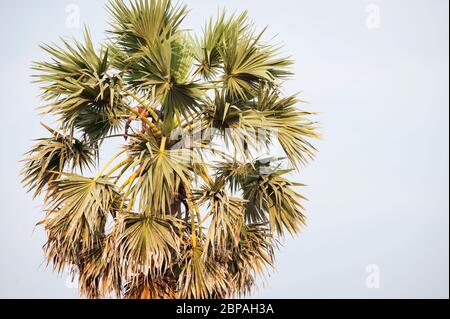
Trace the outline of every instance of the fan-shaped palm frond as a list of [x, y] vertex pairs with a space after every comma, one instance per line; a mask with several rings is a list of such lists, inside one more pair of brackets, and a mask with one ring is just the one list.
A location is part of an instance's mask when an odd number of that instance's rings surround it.
[[[316, 150], [309, 140], [321, 137], [317, 132], [317, 123], [310, 119], [315, 113], [300, 111], [294, 106], [300, 102], [295, 95], [287, 97], [281, 97], [279, 90], [265, 86], [261, 86], [258, 98], [251, 102], [254, 105], [242, 113], [241, 120], [241, 125], [251, 130], [268, 130], [268, 136], [275, 135], [294, 168], [307, 164], [309, 160], [314, 158]], [[273, 141], [267, 141], [268, 144]]]
[[176, 116], [185, 116], [196, 109], [203, 94], [204, 88], [199, 84], [192, 80], [193, 55], [186, 37], [179, 37], [177, 41], [171, 40], [165, 40], [156, 44], [149, 48], [144, 48], [140, 57], [130, 64], [125, 74], [126, 81], [136, 88], [145, 92], [150, 92], [162, 106], [162, 110], [164, 117], [170, 119]]
[[24, 160], [26, 163], [22, 171], [22, 175], [24, 175], [23, 184], [30, 191], [34, 191], [34, 197], [38, 196], [48, 184], [60, 177], [64, 169], [73, 169], [77, 168], [81, 169], [94, 166], [94, 152], [88, 145], [76, 139], [72, 139], [69, 137], [57, 132], [43, 124], [43, 125], [53, 136], [49, 138], [39, 139], [37, 144], [31, 149]]
[[146, 142], [139, 141], [139, 138], [134, 138], [135, 148], [140, 145], [145, 147], [136, 158], [131, 167], [134, 172], [131, 178], [126, 181], [123, 187], [127, 187], [132, 199], [130, 202], [129, 209], [135, 204], [135, 200], [139, 195], [139, 208], [141, 211], [150, 212], [157, 215], [164, 215], [171, 212], [171, 205], [178, 196], [181, 190], [188, 192], [186, 188], [191, 182], [197, 172], [195, 165], [198, 156], [193, 150], [187, 149], [167, 149], [170, 145], [165, 137], [160, 141], [151, 136], [141, 136]]
[[281, 166], [279, 163], [284, 158], [274, 157], [262, 158], [249, 163], [245, 163], [236, 161], [231, 161], [219, 162], [214, 166], [216, 179], [221, 181], [229, 186], [232, 192], [242, 191], [245, 183], [250, 179], [257, 178], [262, 175], [272, 172]]
[[244, 197], [248, 202], [246, 213], [247, 219], [253, 223], [264, 222], [268, 219], [271, 230], [281, 236], [283, 236], [285, 230], [292, 234], [298, 233], [301, 226], [305, 224], [304, 208], [299, 200], [306, 200], [306, 198], [296, 192], [293, 188], [305, 185], [298, 183], [294, 183], [287, 180], [282, 176], [290, 172], [289, 170], [278, 170], [274, 172], [266, 175], [263, 174], [256, 177], [250, 177], [243, 183]]
[[180, 268], [178, 280], [179, 294], [179, 299], [199, 299], [224, 298], [227, 294], [229, 284], [226, 279], [226, 275], [224, 267], [215, 262], [205, 258], [203, 247], [199, 246], [193, 248], [188, 245], [182, 254], [178, 266]]
[[66, 265], [77, 264], [80, 255], [90, 252], [98, 246], [103, 238], [108, 215], [113, 214], [117, 208], [120, 195], [116, 190], [116, 186], [107, 179], [94, 179], [66, 173], [63, 177], [52, 182], [49, 186], [50, 190], [47, 201], [49, 209], [46, 219], [42, 221], [48, 233], [48, 241], [45, 246], [49, 261], [53, 262], [56, 270], [61, 271]]
[[199, 205], [208, 205], [208, 212], [205, 218], [206, 219], [211, 217], [209, 228], [206, 239], [205, 250], [210, 251], [214, 257], [217, 251], [218, 253], [225, 252], [230, 246], [236, 246], [239, 241], [239, 235], [245, 221], [245, 206], [246, 202], [240, 198], [228, 196], [219, 180], [219, 183], [201, 190], [202, 196], [199, 201]]
[[[120, 254], [121, 264], [125, 267], [126, 273], [135, 274], [139, 273], [148, 274], [154, 277], [158, 277], [164, 274], [176, 259], [180, 252], [180, 239], [183, 235], [183, 222], [171, 216], [166, 216], [162, 218], [150, 215], [130, 213], [121, 215], [118, 220], [114, 234], [117, 245], [118, 253]], [[133, 275], [131, 279], [137, 279]]]
[[120, 70], [129, 62], [138, 59], [143, 49], [151, 49], [155, 44], [163, 39], [167, 39], [178, 34], [181, 23], [187, 15], [187, 8], [183, 5], [178, 5], [174, 6], [172, 0], [165, 0], [145, 1], [141, 0], [133, 1], [130, 6], [121, 0], [111, 0], [107, 8], [112, 19], [111, 24], [112, 29], [110, 32], [113, 36], [114, 46], [119, 48], [122, 54], [125, 59], [121, 61], [115, 60], [115, 62], [123, 62], [118, 65]]
[[195, 38], [196, 44], [195, 58], [198, 63], [196, 73], [201, 75], [205, 80], [211, 80], [220, 72], [220, 68], [223, 62], [221, 54], [221, 50], [231, 39], [234, 31], [242, 34], [249, 28], [248, 15], [246, 11], [237, 16], [233, 15], [227, 19], [226, 14], [224, 11], [216, 20], [210, 19], [203, 29], [203, 38]]
[[120, 86], [122, 82], [119, 76], [110, 76], [108, 72], [110, 68], [108, 50], [101, 50], [99, 55], [94, 48], [89, 32], [85, 30], [85, 44], [76, 41], [72, 44], [63, 40], [64, 47], [44, 45], [42, 48], [52, 56], [52, 62], [43, 62], [35, 63], [33, 69], [39, 72], [37, 83], [43, 83], [43, 99], [49, 103], [44, 107], [46, 111], [59, 117], [64, 130], [72, 134], [75, 129], [81, 130], [92, 142], [104, 136], [112, 130], [120, 125], [121, 116], [127, 113], [126, 109], [123, 105]]
[[214, 98], [206, 97], [203, 101], [203, 119], [205, 127], [209, 127], [217, 129], [221, 133], [225, 136], [227, 129], [235, 129], [239, 128], [240, 113], [240, 109], [231, 103], [226, 100], [225, 91], [221, 91], [215, 90], [214, 94]]
[[202, 86], [192, 80], [193, 53], [189, 38], [182, 33], [179, 27], [187, 13], [186, 7], [181, 5], [173, 6], [171, 0], [141, 1], [134, 2], [130, 7], [120, 1], [115, 0], [110, 3], [109, 10], [113, 18], [112, 27], [113, 41], [112, 46], [114, 54], [114, 64], [123, 71], [126, 81], [138, 90], [142, 90], [155, 98], [157, 102], [161, 103], [164, 117], [170, 119], [174, 116], [184, 116], [197, 107], [198, 101], [203, 94]]
[[272, 84], [279, 80], [291, 74], [288, 68], [292, 63], [290, 59], [277, 57], [279, 49], [267, 44], [259, 44], [263, 33], [257, 34], [253, 32], [242, 32], [235, 30], [230, 39], [221, 50], [221, 55], [223, 62], [224, 75], [222, 80], [224, 87], [227, 91], [229, 99], [234, 100], [247, 100], [257, 95], [261, 81]]
[[[212, 135], [212, 137], [221, 137], [227, 147], [230, 145], [237, 150], [235, 152], [241, 154], [244, 158], [247, 157], [248, 153], [250, 147], [256, 147], [254, 138], [253, 132], [241, 124], [242, 111], [240, 106], [230, 103], [227, 99], [225, 91], [214, 90], [214, 98], [209, 97], [203, 98], [203, 113], [199, 122], [204, 131], [204, 136]], [[207, 130], [211, 130], [211, 133]]]

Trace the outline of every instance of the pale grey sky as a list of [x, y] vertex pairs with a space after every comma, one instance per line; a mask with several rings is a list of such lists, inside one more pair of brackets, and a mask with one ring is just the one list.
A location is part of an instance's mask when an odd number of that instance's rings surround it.
[[[302, 190], [311, 201], [307, 204], [309, 225], [301, 236], [286, 239], [277, 259], [277, 268], [254, 296], [265, 298], [449, 298], [449, 151], [448, 146], [449, 124], [449, 61], [449, 21], [447, 0], [278, 0], [185, 0], [192, 11], [185, 23], [186, 27], [199, 30], [207, 18], [225, 5], [230, 11], [247, 9], [254, 20], [261, 27], [268, 25], [270, 34], [276, 34], [296, 61], [296, 77], [286, 85], [286, 93], [303, 92], [302, 97], [310, 103], [303, 108], [319, 112], [325, 139], [317, 144], [320, 153], [316, 161], [296, 178], [309, 186]], [[41, 247], [45, 240], [43, 229], [33, 227], [42, 217], [39, 201], [35, 201], [20, 188], [19, 160], [35, 139], [43, 134], [35, 107], [40, 105], [37, 86], [30, 84], [30, 62], [46, 58], [38, 47], [38, 43], [57, 41], [59, 36], [79, 36], [81, 30], [68, 23], [66, 10], [74, 3], [80, 10], [80, 22], [88, 24], [96, 40], [104, 39], [107, 19], [103, 0], [35, 0], [1, 1], [0, 8], [0, 108], [4, 119], [0, 127], [0, 195], [2, 206], [0, 214], [0, 298], [77, 298], [77, 291], [67, 284], [66, 277], [55, 276], [43, 263], [44, 257]], [[367, 288], [367, 271], [379, 270], [380, 288]]]

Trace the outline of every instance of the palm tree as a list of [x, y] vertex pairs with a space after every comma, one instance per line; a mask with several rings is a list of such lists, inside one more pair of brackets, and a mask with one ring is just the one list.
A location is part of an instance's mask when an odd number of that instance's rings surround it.
[[[83, 42], [63, 40], [62, 45], [46, 45], [42, 47], [51, 57], [51, 61], [35, 63], [36, 80], [42, 87], [43, 112], [57, 122], [55, 129], [43, 124], [50, 136], [39, 140], [24, 159], [23, 185], [36, 196], [43, 195], [46, 216], [40, 223], [46, 230], [48, 240], [44, 247], [48, 260], [58, 272], [69, 270], [78, 275], [80, 294], [89, 298], [224, 298], [244, 296], [251, 292], [257, 277], [269, 271], [274, 265], [274, 251], [285, 234], [297, 234], [305, 221], [303, 203], [305, 199], [295, 189], [302, 184], [287, 180], [288, 173], [303, 167], [314, 156], [315, 150], [309, 139], [318, 137], [315, 123], [311, 119], [314, 114], [297, 110], [298, 96], [283, 96], [281, 85], [290, 75], [291, 59], [279, 56], [280, 48], [263, 40], [264, 32], [258, 32], [246, 13], [230, 15], [223, 13], [206, 23], [202, 35], [197, 37], [180, 27], [188, 12], [185, 6], [166, 0], [133, 0], [129, 5], [120, 0], [111, 0], [107, 7], [111, 18], [108, 40], [96, 51], [86, 28]], [[106, 140], [117, 142], [119, 150], [105, 165], [97, 169]], [[277, 143], [284, 149], [286, 158], [258, 156], [259, 152]]]

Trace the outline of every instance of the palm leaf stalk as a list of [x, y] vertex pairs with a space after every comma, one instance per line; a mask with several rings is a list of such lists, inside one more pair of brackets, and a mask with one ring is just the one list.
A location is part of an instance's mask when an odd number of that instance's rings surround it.
[[[310, 140], [320, 137], [314, 112], [300, 111], [296, 106], [301, 102], [296, 95], [283, 96], [282, 85], [291, 74], [291, 60], [279, 55], [280, 48], [264, 41], [265, 30], [259, 33], [246, 12], [229, 16], [224, 12], [206, 24], [200, 36], [182, 28], [182, 23], [188, 12], [186, 6], [174, 4], [171, 0], [131, 0], [130, 5], [120, 0], [109, 0], [108, 11], [111, 18], [108, 40], [96, 49], [86, 28], [83, 42], [63, 40], [63, 45], [44, 45], [43, 49], [50, 55], [49, 61], [34, 63], [36, 82], [40, 83], [44, 105], [41, 109], [44, 115], [57, 120], [55, 129], [43, 124], [51, 136], [37, 141], [24, 158], [23, 186], [36, 197], [43, 194], [46, 216], [39, 224], [45, 228], [48, 238], [44, 248], [48, 261], [58, 273], [68, 269], [79, 276], [81, 295], [90, 298], [225, 298], [245, 296], [252, 292], [258, 279], [273, 267], [279, 241], [287, 234], [297, 235], [306, 222], [304, 203], [307, 199], [297, 192], [302, 184], [288, 179], [291, 172], [299, 172], [317, 153]], [[120, 151], [98, 168], [104, 149], [103, 140], [123, 137], [116, 144]], [[258, 151], [279, 144], [285, 153], [282, 157], [260, 158]], [[219, 150], [216, 143], [224, 143], [227, 150]]]

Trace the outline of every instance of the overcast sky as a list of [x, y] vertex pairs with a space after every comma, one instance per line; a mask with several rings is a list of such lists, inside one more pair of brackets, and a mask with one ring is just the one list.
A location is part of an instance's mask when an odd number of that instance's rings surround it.
[[[286, 239], [278, 255], [276, 269], [254, 296], [264, 298], [449, 298], [449, 206], [448, 91], [449, 25], [448, 0], [339, 0], [191, 0], [186, 2], [192, 10], [184, 26], [198, 31], [208, 16], [216, 14], [218, 8], [226, 6], [230, 11], [247, 9], [258, 26], [269, 26], [268, 32], [285, 44], [285, 51], [296, 60], [296, 77], [286, 85], [286, 93], [302, 92], [302, 98], [310, 102], [303, 109], [319, 112], [324, 140], [317, 143], [319, 158], [295, 178], [309, 186], [301, 191], [311, 200], [307, 204], [308, 226], [300, 236]], [[77, 292], [66, 276], [59, 277], [45, 267], [42, 247], [45, 237], [42, 228], [33, 226], [43, 217], [39, 200], [34, 201], [20, 186], [20, 159], [35, 139], [45, 133], [39, 124], [40, 118], [35, 109], [40, 103], [37, 86], [30, 83], [30, 62], [47, 58], [38, 47], [39, 43], [57, 41], [59, 36], [80, 36], [82, 23], [87, 23], [97, 41], [104, 39], [107, 19], [103, 1], [81, 0], [1, 1], [0, 16], [0, 105], [3, 122], [0, 126], [0, 298], [77, 298]], [[73, 14], [79, 11], [79, 24]]]

